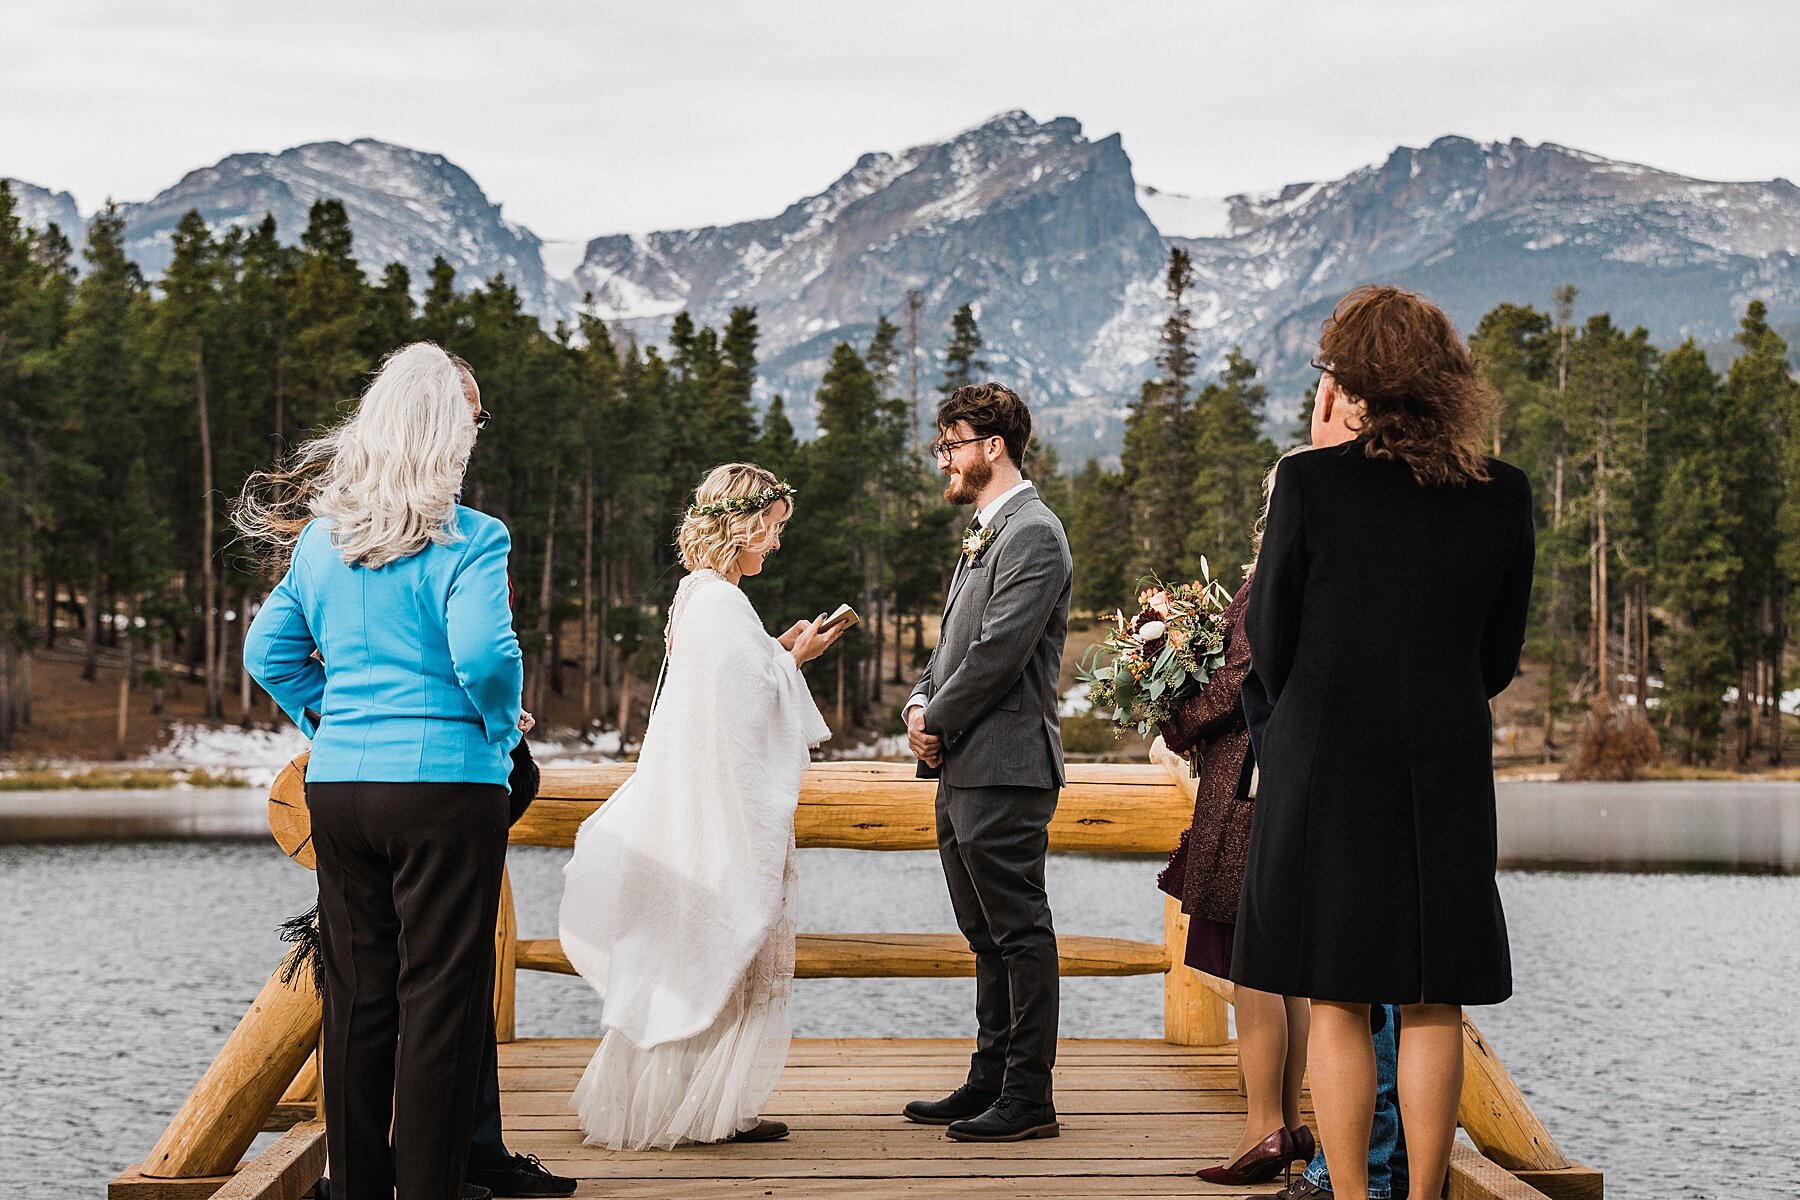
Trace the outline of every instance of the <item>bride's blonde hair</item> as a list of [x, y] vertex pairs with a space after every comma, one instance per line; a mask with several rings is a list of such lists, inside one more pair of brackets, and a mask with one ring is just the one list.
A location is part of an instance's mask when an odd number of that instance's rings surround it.
[[[771, 526], [785, 522], [792, 513], [792, 495], [786, 493], [765, 506], [748, 511], [721, 511], [698, 513], [696, 509], [721, 509], [730, 500], [747, 500], [782, 485], [771, 472], [750, 463], [731, 463], [715, 467], [695, 490], [692, 504], [678, 529], [676, 541], [684, 565], [690, 572], [708, 568], [723, 574], [733, 567], [740, 552], [764, 535]], [[770, 518], [776, 504], [785, 502], [790, 507], [778, 522]]]

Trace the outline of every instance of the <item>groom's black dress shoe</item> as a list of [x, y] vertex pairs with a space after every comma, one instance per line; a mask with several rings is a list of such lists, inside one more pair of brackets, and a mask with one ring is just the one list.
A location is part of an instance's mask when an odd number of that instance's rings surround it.
[[488, 1188], [494, 1197], [519, 1198], [564, 1197], [574, 1194], [577, 1186], [576, 1179], [557, 1176], [550, 1172], [535, 1155], [515, 1155], [494, 1165], [469, 1166], [466, 1173], [469, 1182]]
[[[460, 1200], [491, 1200], [492, 1194], [488, 1189], [465, 1182], [461, 1187]], [[318, 1180], [310, 1194], [313, 1200], [332, 1200], [331, 1180], [327, 1177]]]
[[918, 1123], [936, 1125], [947, 1125], [953, 1122], [978, 1116], [986, 1112], [998, 1098], [997, 1094], [979, 1090], [966, 1083], [946, 1098], [934, 1101], [920, 1100], [909, 1102], [902, 1111], [906, 1119]]
[[1003, 1096], [986, 1111], [975, 1118], [953, 1122], [947, 1129], [947, 1135], [953, 1140], [973, 1142], [1008, 1142], [1059, 1136], [1059, 1126], [1053, 1105], [1033, 1104]]

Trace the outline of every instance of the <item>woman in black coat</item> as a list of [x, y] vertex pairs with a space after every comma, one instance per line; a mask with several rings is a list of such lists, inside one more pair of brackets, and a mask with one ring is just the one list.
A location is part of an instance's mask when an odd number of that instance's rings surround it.
[[1397, 289], [1365, 287], [1345, 297], [1324, 327], [1312, 451], [1279, 465], [1247, 620], [1254, 669], [1272, 699], [1231, 976], [1245, 987], [1312, 998], [1311, 1073], [1317, 1115], [1336, 1197], [1363, 1198], [1376, 1073], [1368, 1024], [1371, 1004], [1402, 1004], [1398, 1089], [1415, 1194], [1440, 1195], [1454, 1132], [1462, 1076], [1461, 1005], [1499, 1003], [1512, 993], [1507, 936], [1496, 883], [1495, 810], [1488, 703], [1515, 675], [1525, 627], [1534, 555], [1531, 489], [1519, 470], [1481, 455], [1496, 407], [1458, 333], [1435, 304]]

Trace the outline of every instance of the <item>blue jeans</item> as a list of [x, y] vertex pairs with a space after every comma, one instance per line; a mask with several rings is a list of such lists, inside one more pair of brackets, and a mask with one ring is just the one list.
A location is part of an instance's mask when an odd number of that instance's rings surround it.
[[[1368, 1194], [1371, 1200], [1391, 1200], [1396, 1175], [1404, 1180], [1406, 1173], [1406, 1157], [1397, 1099], [1397, 1054], [1399, 1009], [1394, 1006], [1375, 1006], [1373, 1011], [1383, 1015], [1382, 1026], [1373, 1035], [1376, 1064], [1377, 1089], [1368, 1160]], [[1328, 1192], [1331, 1186], [1324, 1153], [1322, 1148], [1305, 1170], [1305, 1179]]]

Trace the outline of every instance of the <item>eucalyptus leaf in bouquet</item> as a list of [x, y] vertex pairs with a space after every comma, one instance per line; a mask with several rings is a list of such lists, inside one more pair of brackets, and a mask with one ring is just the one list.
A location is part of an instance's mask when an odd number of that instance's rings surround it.
[[[1210, 576], [1209, 564], [1202, 558], [1200, 580], [1168, 585], [1152, 576], [1143, 581], [1138, 597], [1139, 611], [1128, 619], [1122, 611], [1116, 611], [1106, 636], [1085, 654], [1077, 676], [1086, 685], [1094, 714], [1113, 723], [1121, 730], [1133, 728], [1146, 737], [1158, 722], [1168, 720], [1185, 699], [1199, 690], [1224, 660], [1225, 629], [1221, 619], [1230, 602], [1230, 594]], [[1197, 756], [1190, 758], [1190, 768], [1198, 771]]]

